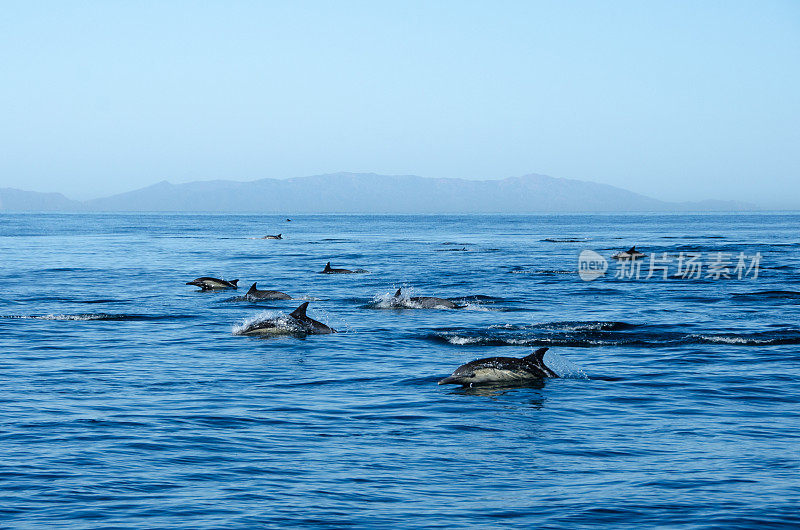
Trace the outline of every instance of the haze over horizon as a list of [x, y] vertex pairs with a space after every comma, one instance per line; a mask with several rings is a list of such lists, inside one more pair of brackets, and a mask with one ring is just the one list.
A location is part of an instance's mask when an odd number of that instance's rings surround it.
[[387, 5], [365, 2], [321, 3], [108, 3], [8, 2], [0, 25], [0, 61], [6, 74], [0, 87], [0, 186], [90, 199], [128, 191], [166, 180], [175, 183], [219, 179], [246, 181], [351, 171], [474, 179], [498, 179], [535, 173], [607, 184], [666, 201], [729, 200], [753, 202], [766, 207], [800, 207], [800, 23], [800, 3], [778, 0], [759, 4], [744, 2], [600, 3], [594, 2], [410, 3]]

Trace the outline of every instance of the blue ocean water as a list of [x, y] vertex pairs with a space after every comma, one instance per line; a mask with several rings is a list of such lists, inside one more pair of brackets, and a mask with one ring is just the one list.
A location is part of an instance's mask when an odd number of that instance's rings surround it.
[[[604, 527], [761, 528], [800, 525], [800, 214], [467, 216], [307, 216], [213, 215], [109, 214], [1, 214], [0, 219], [0, 345], [0, 524], [5, 527], [487, 527], [520, 528]], [[492, 356], [523, 356], [540, 346], [551, 347], [544, 360], [564, 377], [520, 387], [461, 388], [436, 384], [465, 361]], [[329, 336], [256, 338], [234, 335], [237, 326], [256, 317], [291, 312], [301, 301], [246, 302], [231, 300], [257, 281], [260, 289], [276, 289], [310, 302], [308, 315], [341, 331]], [[579, 252], [590, 248], [606, 258], [635, 244], [643, 252], [672, 259], [667, 280], [658, 271], [647, 280], [647, 260], [639, 278], [615, 278], [620, 266], [611, 259], [605, 276], [586, 282], [577, 275]], [[721, 253], [732, 258], [727, 277], [673, 278], [680, 254], [700, 255], [707, 265]], [[462, 309], [396, 309], [384, 302], [400, 286], [412, 294], [454, 298]], [[200, 292], [184, 283], [201, 275], [241, 280], [238, 292]], [[318, 275], [328, 260], [335, 267], [367, 269], [370, 274]], [[735, 270], [740, 254], [750, 269], [740, 280]], [[257, 239], [280, 231], [284, 240]]]

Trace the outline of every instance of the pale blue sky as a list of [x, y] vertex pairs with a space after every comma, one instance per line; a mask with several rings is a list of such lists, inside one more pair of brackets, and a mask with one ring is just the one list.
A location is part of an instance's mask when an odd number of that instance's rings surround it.
[[800, 207], [800, 1], [434, 2], [151, 2], [96, 1], [92, 2], [3, 2], [0, 25], [0, 186], [64, 193], [73, 198], [96, 197], [161, 181], [278, 178], [341, 171], [368, 171], [442, 177], [499, 178], [532, 172], [607, 183], [666, 200], [733, 199]]

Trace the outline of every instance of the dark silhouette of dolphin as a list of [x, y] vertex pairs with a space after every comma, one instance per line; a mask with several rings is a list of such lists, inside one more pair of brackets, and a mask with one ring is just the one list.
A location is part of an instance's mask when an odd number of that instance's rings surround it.
[[257, 282], [255, 282], [246, 293], [245, 298], [249, 300], [288, 300], [292, 298], [289, 295], [280, 291], [270, 290], [260, 290], [256, 288]]
[[[402, 288], [397, 290], [394, 296], [394, 301], [397, 305], [405, 307], [411, 307], [432, 308], [441, 307], [450, 309], [454, 309], [463, 307], [447, 299], [436, 297], [421, 296], [411, 297], [404, 299], [402, 296]], [[410, 306], [403, 302], [410, 302]]]
[[328, 262], [321, 273], [326, 274], [352, 274], [360, 272], [365, 272], [363, 271], [356, 271], [347, 269], [339, 268], [332, 268], [330, 262]]
[[238, 284], [239, 279], [228, 281], [221, 279], [209, 277], [201, 277], [186, 283], [186, 285], [195, 285], [204, 291], [213, 290], [234, 289], [238, 289], [237, 282]]
[[287, 316], [267, 319], [253, 323], [245, 329], [236, 333], [244, 335], [291, 335], [328, 334], [338, 332], [326, 325], [307, 316], [306, 313], [309, 302], [305, 302]]
[[619, 252], [611, 257], [612, 259], [623, 260], [633, 260], [641, 258], [647, 255], [640, 252], [635, 249], [635, 245], [628, 250]]
[[555, 378], [560, 377], [543, 363], [543, 357], [548, 348], [541, 348], [522, 358], [502, 357], [494, 357], [472, 361], [457, 368], [452, 375], [439, 381], [438, 385], [457, 384], [465, 386], [497, 384], [518, 384], [533, 380], [540, 380], [548, 377]]

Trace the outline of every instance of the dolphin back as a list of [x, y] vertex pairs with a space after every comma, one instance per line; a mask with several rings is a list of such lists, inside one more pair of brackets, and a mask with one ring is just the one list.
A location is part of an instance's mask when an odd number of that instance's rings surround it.
[[305, 302], [302, 304], [289, 315], [294, 318], [299, 320], [308, 318], [306, 314], [307, 308], [310, 302]]
[[524, 360], [535, 361], [539, 363], [543, 363], [543, 359], [544, 355], [550, 348], [544, 347], [537, 350], [527, 356], [523, 357]]

